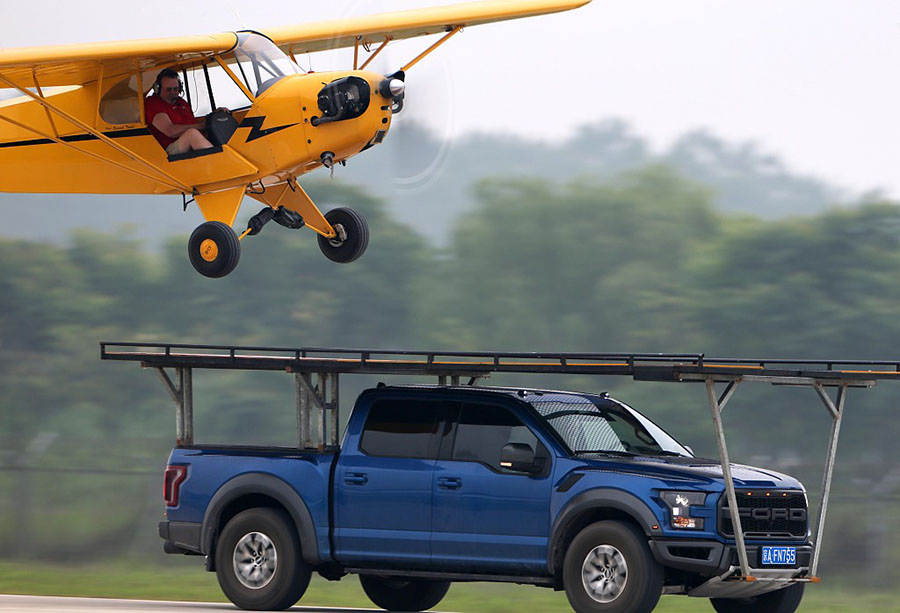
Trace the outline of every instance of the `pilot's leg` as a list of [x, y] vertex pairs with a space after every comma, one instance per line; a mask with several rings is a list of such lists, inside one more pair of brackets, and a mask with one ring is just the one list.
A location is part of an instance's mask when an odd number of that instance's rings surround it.
[[210, 148], [213, 146], [205, 136], [199, 130], [192, 128], [187, 130], [177, 139], [166, 148], [167, 155], [177, 155], [189, 151]]

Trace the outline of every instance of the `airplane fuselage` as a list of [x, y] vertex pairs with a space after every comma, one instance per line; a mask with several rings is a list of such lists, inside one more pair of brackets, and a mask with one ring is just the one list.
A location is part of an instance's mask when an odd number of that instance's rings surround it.
[[[172, 175], [198, 194], [256, 182], [275, 183], [348, 158], [383, 139], [391, 124], [391, 98], [378, 93], [385, 76], [365, 71], [334, 72], [285, 75], [257, 96], [249, 107], [233, 111], [239, 127], [219, 153], [183, 160], [169, 162], [163, 149], [147, 129], [140, 103], [140, 116], [133, 112], [129, 122], [110, 124], [98, 110], [98, 103], [116, 83], [116, 78], [105, 81], [110, 87], [99, 88], [97, 82], [45, 94], [47, 103], [83, 122], [133, 155], [112, 148], [107, 142], [45, 109], [40, 102], [24, 97], [0, 102], [0, 113], [21, 125], [0, 121], [0, 192], [141, 194], [178, 193], [172, 186], [155, 181], [157, 175], [133, 159], [140, 158]], [[326, 117], [319, 105], [319, 95], [328, 84], [344, 79], [367, 86], [366, 99], [355, 102], [364, 110], [352, 116], [321, 122]], [[138, 169], [145, 177], [121, 167]]]

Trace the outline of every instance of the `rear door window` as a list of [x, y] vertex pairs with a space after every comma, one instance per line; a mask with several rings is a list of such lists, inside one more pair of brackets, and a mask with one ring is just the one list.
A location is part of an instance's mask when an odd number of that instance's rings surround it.
[[439, 426], [443, 421], [452, 403], [418, 399], [382, 399], [376, 401], [371, 408], [365, 425], [360, 444], [361, 451], [374, 456], [435, 459], [437, 455]]

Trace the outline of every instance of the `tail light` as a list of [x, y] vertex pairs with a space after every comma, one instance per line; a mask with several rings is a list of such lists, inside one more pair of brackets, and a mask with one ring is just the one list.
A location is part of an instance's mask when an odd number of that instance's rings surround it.
[[164, 480], [164, 497], [166, 505], [172, 507], [179, 506], [180, 488], [187, 476], [187, 466], [183, 465], [170, 465], [166, 468]]

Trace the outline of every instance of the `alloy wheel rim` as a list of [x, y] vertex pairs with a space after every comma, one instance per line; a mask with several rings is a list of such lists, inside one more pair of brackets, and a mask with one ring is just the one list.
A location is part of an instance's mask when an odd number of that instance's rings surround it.
[[621, 552], [616, 548], [610, 545], [599, 545], [591, 550], [585, 558], [582, 567], [582, 579], [585, 590], [592, 599], [601, 603], [609, 603], [619, 597], [623, 592], [627, 582], [627, 563]]
[[242, 585], [250, 589], [260, 589], [266, 586], [273, 578], [277, 569], [277, 554], [273, 541], [266, 535], [259, 532], [249, 532], [239, 539], [234, 549], [233, 562], [234, 571], [237, 578]]

